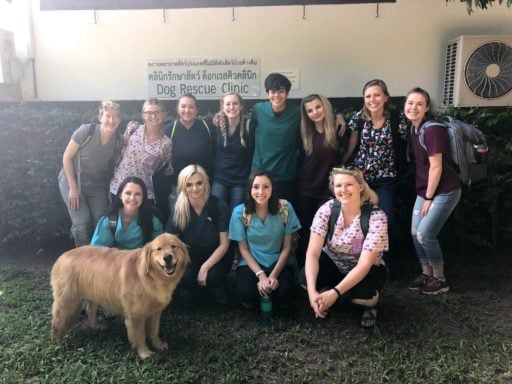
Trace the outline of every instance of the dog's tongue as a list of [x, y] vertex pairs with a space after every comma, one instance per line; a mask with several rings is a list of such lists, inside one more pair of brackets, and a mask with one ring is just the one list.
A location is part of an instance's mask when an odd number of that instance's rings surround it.
[[164, 270], [166, 274], [171, 275], [174, 271], [174, 267], [164, 267]]

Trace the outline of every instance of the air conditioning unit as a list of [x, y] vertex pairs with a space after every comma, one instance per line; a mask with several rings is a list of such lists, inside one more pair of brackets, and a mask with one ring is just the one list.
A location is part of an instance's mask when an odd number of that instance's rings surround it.
[[18, 69], [17, 65], [19, 60], [16, 57], [14, 41], [14, 36], [12, 32], [0, 29], [0, 83], [12, 83], [18, 81]]
[[512, 36], [461, 36], [447, 44], [446, 57], [443, 100], [445, 105], [450, 105], [458, 107], [512, 106]]

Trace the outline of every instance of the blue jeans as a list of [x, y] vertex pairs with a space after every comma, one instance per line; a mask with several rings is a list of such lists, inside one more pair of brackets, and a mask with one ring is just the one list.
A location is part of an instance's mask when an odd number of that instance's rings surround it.
[[390, 236], [393, 232], [393, 229], [395, 213], [395, 190], [394, 192], [395, 184], [395, 180], [389, 180], [387, 181], [381, 181], [374, 183], [369, 183], [369, 186], [374, 190], [377, 195], [379, 200], [378, 203], [379, 207], [386, 213], [387, 219], [388, 229], [388, 233]]
[[246, 187], [228, 187], [223, 185], [218, 182], [214, 181], [211, 190], [211, 194], [221, 199], [227, 203], [232, 212], [233, 208], [241, 203], [243, 203], [245, 195]]
[[457, 189], [452, 192], [436, 195], [426, 216], [422, 217], [421, 212], [424, 201], [423, 197], [417, 196], [412, 213], [411, 228], [411, 234], [418, 258], [422, 265], [427, 265], [433, 268], [441, 267], [444, 264], [442, 252], [437, 236], [461, 198], [461, 189]]

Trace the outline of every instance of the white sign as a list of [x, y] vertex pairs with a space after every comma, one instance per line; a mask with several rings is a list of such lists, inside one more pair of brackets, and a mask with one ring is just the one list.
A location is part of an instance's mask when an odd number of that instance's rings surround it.
[[278, 70], [272, 70], [271, 72], [275, 73], [279, 73], [285, 76], [290, 80], [291, 84], [291, 90], [300, 90], [301, 85], [300, 82], [300, 70], [298, 69], [282, 69]]
[[244, 97], [259, 97], [260, 90], [259, 60], [254, 58], [231, 58], [209, 59], [195, 59], [180, 58], [176, 59], [157, 59], [149, 60], [147, 67], [148, 93], [149, 98], [170, 99], [178, 99], [182, 94], [192, 93], [199, 99], [219, 99], [225, 92], [235, 92]]

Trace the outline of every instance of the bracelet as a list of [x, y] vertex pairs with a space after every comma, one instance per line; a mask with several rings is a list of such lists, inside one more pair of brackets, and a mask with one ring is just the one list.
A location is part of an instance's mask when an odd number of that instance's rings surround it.
[[258, 279], [259, 275], [265, 273], [264, 270], [261, 270], [255, 273], [255, 274]]
[[424, 200], [428, 201], [432, 201], [434, 198], [433, 197], [429, 198], [425, 197]]
[[341, 296], [341, 294], [339, 290], [335, 287], [331, 288], [337, 293], [339, 299]]

